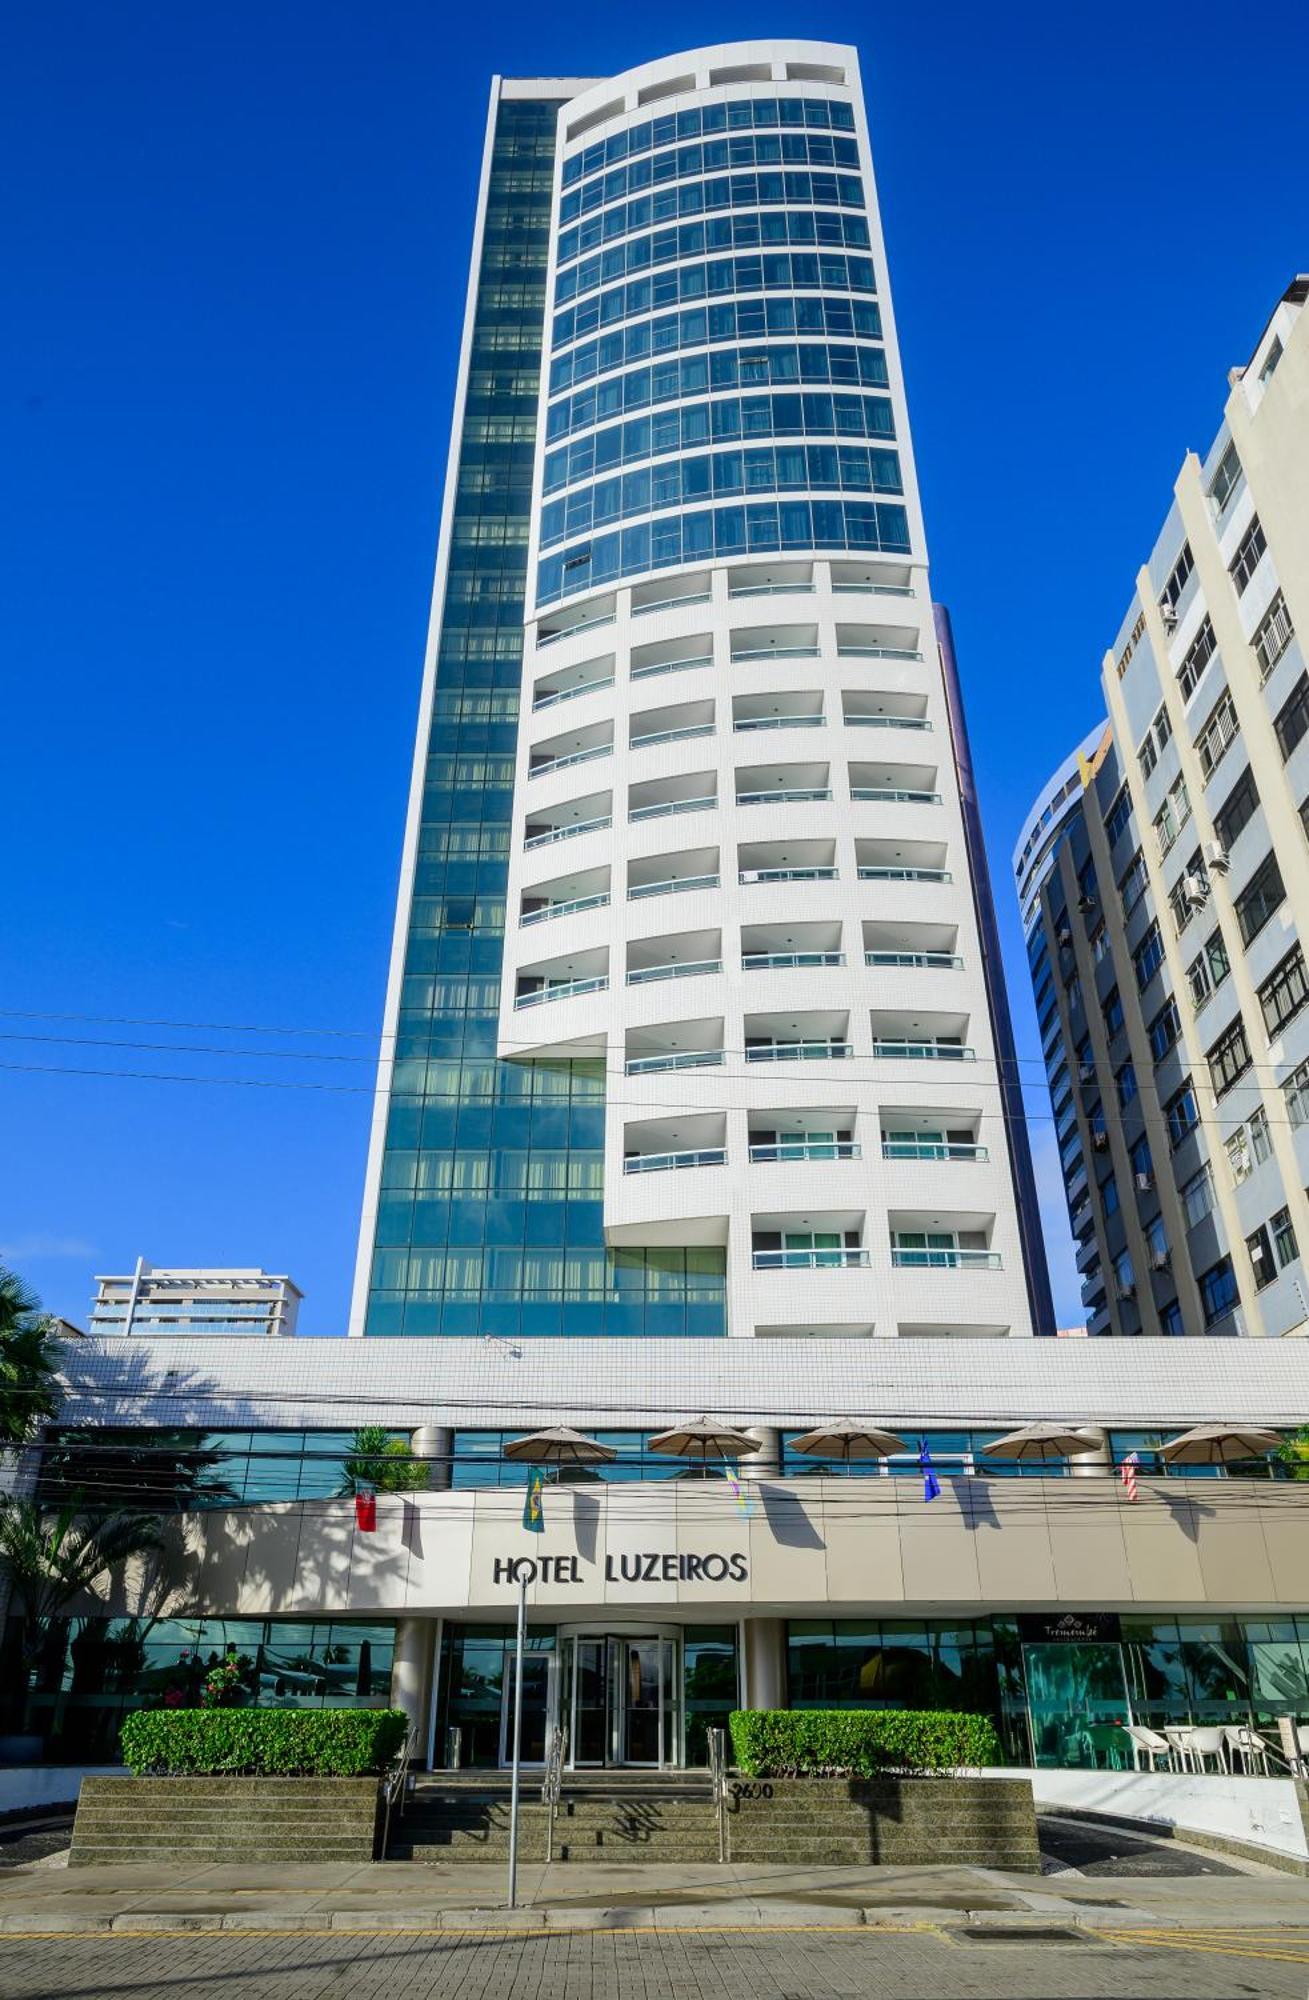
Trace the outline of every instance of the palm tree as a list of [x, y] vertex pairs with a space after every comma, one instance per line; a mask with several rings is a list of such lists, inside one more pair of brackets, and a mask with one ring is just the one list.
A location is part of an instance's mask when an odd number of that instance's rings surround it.
[[428, 1485], [429, 1469], [425, 1462], [415, 1458], [408, 1439], [394, 1435], [383, 1427], [370, 1425], [358, 1428], [353, 1435], [349, 1452], [343, 1463], [343, 1480], [337, 1491], [346, 1497], [366, 1488], [384, 1493], [401, 1493], [423, 1489]]
[[1298, 1481], [1309, 1481], [1309, 1425], [1304, 1425], [1284, 1439], [1278, 1448], [1277, 1455], [1289, 1468], [1289, 1478]]
[[25, 1683], [49, 1643], [55, 1625], [73, 1601], [136, 1556], [158, 1551], [162, 1546], [159, 1520], [154, 1515], [124, 1511], [90, 1517], [68, 1503], [51, 1513], [32, 1500], [8, 1498], [0, 1506], [0, 1569], [10, 1585], [11, 1606], [22, 1611], [23, 1623], [20, 1650]]
[[33, 1436], [43, 1422], [56, 1416], [61, 1398], [58, 1385], [59, 1345], [53, 1334], [53, 1322], [42, 1312], [38, 1298], [16, 1273], [0, 1265], [0, 1445], [21, 1446]]

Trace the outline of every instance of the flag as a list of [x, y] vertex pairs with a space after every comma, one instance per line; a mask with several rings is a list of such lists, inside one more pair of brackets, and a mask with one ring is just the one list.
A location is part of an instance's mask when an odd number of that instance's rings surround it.
[[740, 1513], [746, 1518], [750, 1518], [754, 1510], [754, 1499], [747, 1483], [742, 1481], [736, 1473], [725, 1466], [725, 1475], [729, 1489], [732, 1493]]
[[929, 1449], [925, 1438], [919, 1437], [918, 1463], [924, 1479], [924, 1502], [930, 1502], [940, 1495], [941, 1490], [939, 1482], [933, 1468]]
[[1136, 1502], [1138, 1498], [1137, 1469], [1140, 1462], [1137, 1452], [1132, 1452], [1121, 1464], [1120, 1475], [1127, 1501]]
[[545, 1528], [543, 1506], [544, 1471], [539, 1467], [533, 1467], [529, 1475], [522, 1518], [523, 1528], [534, 1533], [543, 1533]]
[[375, 1532], [377, 1524], [376, 1494], [371, 1491], [357, 1491], [354, 1497], [357, 1530], [364, 1532]]

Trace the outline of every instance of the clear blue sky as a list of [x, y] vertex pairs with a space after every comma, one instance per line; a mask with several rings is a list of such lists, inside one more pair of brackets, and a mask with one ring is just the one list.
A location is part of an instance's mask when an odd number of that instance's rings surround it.
[[[860, 43], [937, 589], [954, 614], [1022, 1054], [1038, 1053], [1007, 862], [1034, 791], [1097, 715], [1097, 668], [1160, 523], [1183, 450], [1211, 439], [1229, 366], [1244, 361], [1283, 283], [1309, 260], [1309, 167], [1304, 118], [1309, 12], [1286, 0], [1247, 13], [1211, 3], [789, 8], [777, 4], [452, 8], [403, 0], [110, 8], [82, 3], [18, 9], [8, 20], [0, 102], [8, 305], [0, 319], [0, 653], [5, 667], [0, 809], [0, 1245], [60, 1312], [84, 1319], [92, 1272], [153, 1261], [256, 1263], [291, 1272], [306, 1291], [305, 1331], [340, 1332], [348, 1297], [473, 204], [489, 74], [602, 73], [684, 46], [748, 35], [811, 33]], [[1080, 1318], [1041, 1087], [1031, 1097], [1061, 1317]], [[332, 1030], [334, 1037], [152, 1028], [55, 1015]], [[108, 1069], [333, 1087], [291, 1089], [56, 1074]]]

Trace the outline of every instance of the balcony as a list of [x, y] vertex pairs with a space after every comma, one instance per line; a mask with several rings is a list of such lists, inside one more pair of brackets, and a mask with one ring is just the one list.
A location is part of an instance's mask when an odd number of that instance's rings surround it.
[[634, 1121], [625, 1125], [623, 1139], [623, 1175], [685, 1171], [703, 1167], [717, 1167], [726, 1164], [726, 1123], [724, 1113], [695, 1116], [680, 1116]]
[[724, 1022], [720, 1017], [657, 1023], [644, 1027], [632, 1027], [627, 1030], [625, 1046], [625, 1074], [635, 1076], [724, 1066]]
[[748, 664], [767, 664], [775, 660], [818, 658], [820, 653], [817, 626], [761, 626], [732, 632], [730, 654], [732, 666]]
[[631, 719], [630, 747], [633, 751], [670, 743], [712, 735], [715, 727], [715, 707], [712, 700], [678, 704], [634, 714]]
[[956, 925], [907, 923], [898, 924], [867, 920], [862, 926], [865, 966], [884, 969], [955, 970], [962, 968], [963, 960], [954, 949], [958, 933]]
[[758, 1270], [805, 1270], [867, 1268], [870, 1262], [868, 1252], [860, 1248], [839, 1248], [752, 1250], [752, 1267]]
[[842, 659], [876, 658], [903, 662], [920, 662], [923, 657], [916, 628], [885, 625], [838, 625], [837, 630], [837, 654]]
[[631, 1075], [648, 1074], [723, 1066], [726, 1054], [722, 1048], [629, 1057], [625, 1064], [625, 1073]]
[[780, 969], [787, 970], [805, 967], [838, 967], [845, 964], [845, 956], [841, 948], [841, 926], [839, 922], [829, 920], [809, 923], [795, 921], [779, 924], [747, 924], [741, 928], [742, 970]]
[[713, 642], [709, 634], [700, 634], [693, 637], [668, 640], [632, 648], [630, 677], [633, 682], [671, 673], [713, 666]]
[[626, 985], [633, 986], [654, 983], [665, 980], [678, 979], [719, 973], [723, 970], [721, 958], [672, 962], [633, 968], [626, 973]]
[[766, 805], [770, 803], [801, 803], [831, 801], [829, 766], [825, 763], [742, 767], [735, 772], [735, 798], [738, 806]]
[[593, 831], [606, 829], [612, 825], [612, 794], [606, 791], [570, 801], [555, 807], [533, 811], [525, 828], [524, 851], [533, 851]]
[[833, 881], [838, 879], [835, 842], [831, 839], [785, 839], [781, 840], [741, 842], [737, 848], [738, 882], [742, 885], [760, 885], [776, 882], [799, 881]]
[[733, 600], [801, 593], [812, 594], [814, 590], [812, 563], [785, 564], [779, 563], [763, 568], [739, 568], [728, 572], [728, 597]]
[[533, 713], [549, 709], [559, 704], [614, 685], [614, 659], [612, 655], [602, 659], [593, 659], [579, 665], [560, 670], [537, 681], [535, 685], [532, 706]]
[[608, 985], [608, 953], [605, 947], [597, 947], [539, 962], [518, 970], [514, 1002], [515, 1009], [529, 1008], [587, 993], [605, 990]]
[[628, 867], [627, 900], [641, 900], [700, 889], [717, 889], [720, 885], [717, 848], [703, 848], [633, 860]]
[[989, 1159], [988, 1149], [980, 1144], [930, 1140], [923, 1138], [884, 1138], [881, 1149], [883, 1158], [888, 1160], [941, 1162], [960, 1161], [983, 1163]]
[[532, 779], [611, 755], [613, 748], [613, 729], [611, 721], [596, 724], [567, 736], [558, 737], [536, 745], [531, 749], [528, 776]]
[[580, 912], [607, 906], [610, 901], [609, 868], [597, 868], [541, 885], [523, 893], [519, 922], [521, 927], [532, 926]]
[[998, 1270], [1002, 1268], [1002, 1259], [998, 1254], [984, 1250], [907, 1248], [897, 1246], [892, 1249], [891, 1257], [892, 1265], [897, 1268], [972, 1270]]
[[878, 840], [856, 839], [857, 877], [862, 881], [951, 883], [953, 877], [947, 866], [947, 849], [944, 842]]
[[623, 1167], [624, 1174], [671, 1171], [710, 1166], [723, 1166], [726, 1162], [726, 1150], [722, 1147], [685, 1151], [628, 1156], [624, 1158]]
[[873, 1057], [890, 1060], [975, 1061], [975, 1050], [947, 1041], [884, 1040], [875, 1038], [873, 1045]]
[[796, 969], [845, 966], [845, 953], [838, 951], [783, 951], [742, 953], [742, 970], [749, 971], [772, 969]]
[[967, 1062], [975, 1061], [975, 1051], [963, 1043], [969, 1018], [965, 1013], [902, 1009], [875, 1009], [870, 1016], [874, 1056], [881, 1060]]
[[549, 982], [534, 988], [520, 987], [515, 997], [515, 1009], [523, 1009], [588, 993], [607, 990], [608, 978], [603, 974]]
[[712, 592], [710, 577], [707, 573], [681, 576], [671, 585], [667, 579], [658, 578], [633, 587], [631, 595], [631, 613], [633, 617], [691, 607], [711, 600]]
[[856, 1112], [852, 1105], [796, 1111], [787, 1108], [750, 1110], [748, 1124], [749, 1159], [752, 1164], [812, 1164], [858, 1160], [862, 1150], [854, 1139]]
[[849, 768], [850, 795], [853, 802], [936, 805], [941, 803], [941, 796], [936, 789], [936, 771], [934, 767], [902, 764], [880, 764], [852, 763]]
[[721, 932], [708, 930], [630, 941], [627, 948], [626, 983], [628, 987], [721, 973]]
[[628, 821], [633, 823], [714, 809], [717, 805], [716, 774], [711, 770], [665, 777], [631, 784], [628, 797]]
[[562, 640], [615, 623], [615, 600], [610, 597], [579, 607], [572, 607], [570, 611], [541, 619], [537, 624], [536, 647], [538, 652]]
[[850, 1141], [809, 1141], [799, 1139], [774, 1142], [750, 1143], [749, 1158], [752, 1163], [787, 1163], [857, 1160], [861, 1158], [861, 1148], [857, 1143]]
[[932, 730], [932, 724], [926, 713], [926, 698], [907, 694], [846, 691], [843, 695], [843, 717], [846, 727], [892, 729], [923, 732]]
[[759, 695], [737, 696], [733, 698], [733, 730], [738, 733], [761, 732], [801, 728], [821, 728], [825, 722], [821, 692], [790, 692], [773, 696]]
[[916, 594], [911, 581], [912, 571], [907, 565], [892, 565], [880, 566], [834, 561], [831, 565], [831, 588], [835, 594], [858, 595], [870, 594], [912, 599]]

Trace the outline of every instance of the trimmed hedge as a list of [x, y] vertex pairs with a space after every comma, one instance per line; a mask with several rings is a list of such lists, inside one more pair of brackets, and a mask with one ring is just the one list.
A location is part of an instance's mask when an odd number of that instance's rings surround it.
[[992, 1721], [982, 1714], [919, 1710], [772, 1710], [732, 1712], [729, 1723], [736, 1766], [748, 1777], [811, 1775], [869, 1777], [888, 1772], [920, 1774], [996, 1765], [1001, 1762], [1000, 1744]]
[[133, 1712], [123, 1722], [120, 1741], [123, 1760], [133, 1775], [196, 1775], [361, 1776], [380, 1772], [402, 1747], [409, 1724], [403, 1711], [352, 1709], [305, 1711], [245, 1708], [241, 1709], [179, 1709]]

